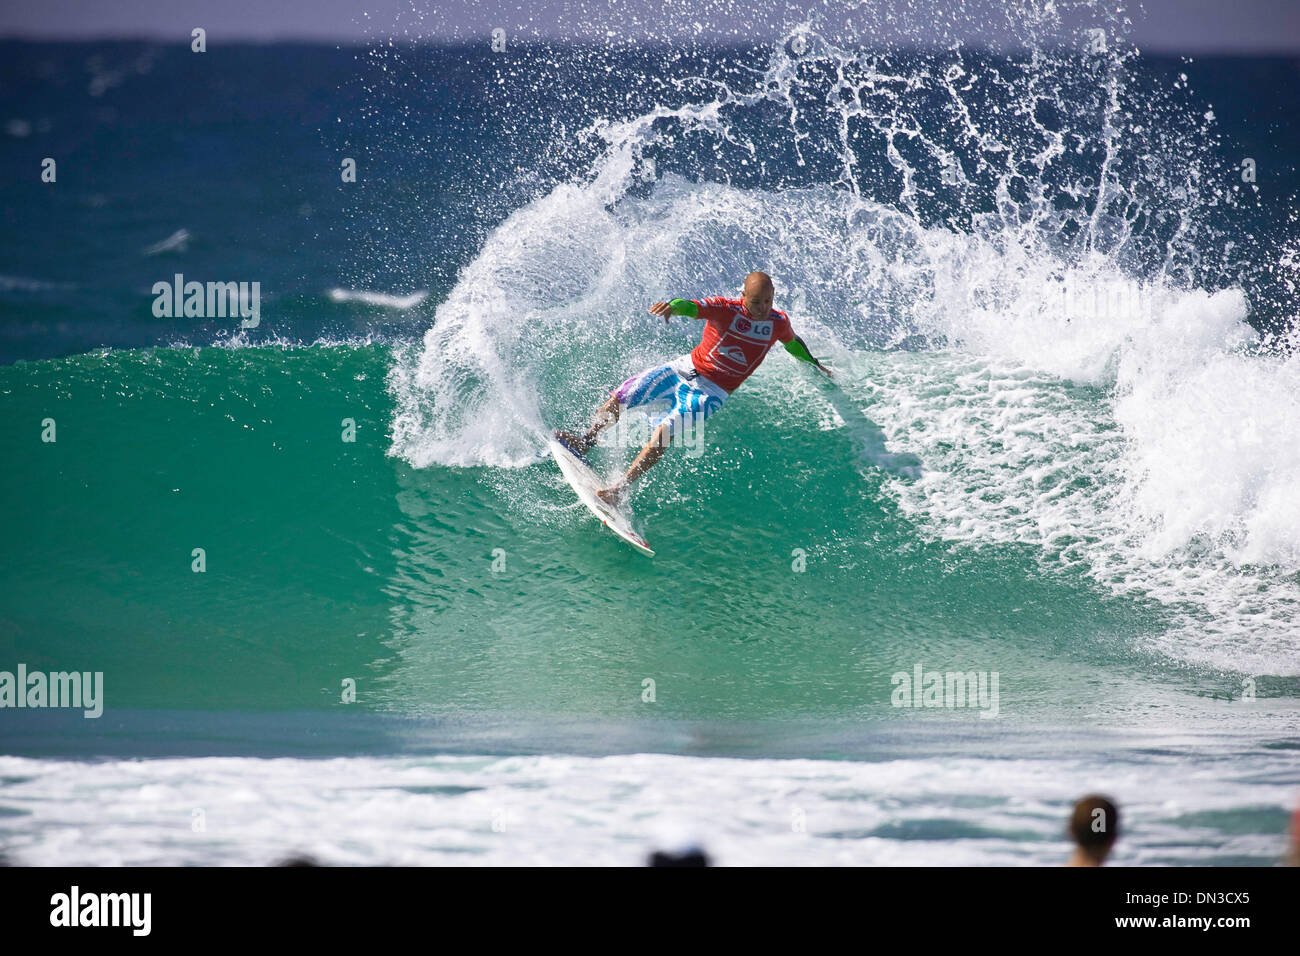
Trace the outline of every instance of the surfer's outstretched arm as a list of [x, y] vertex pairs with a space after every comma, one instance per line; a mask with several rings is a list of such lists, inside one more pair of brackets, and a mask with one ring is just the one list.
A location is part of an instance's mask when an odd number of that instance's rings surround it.
[[649, 309], [650, 313], [658, 316], [662, 316], [666, 323], [674, 315], [696, 318], [700, 318], [700, 306], [695, 300], [675, 298], [667, 302], [656, 302]]
[[813, 356], [802, 339], [797, 334], [790, 341], [783, 343], [786, 350], [799, 360], [813, 364], [818, 369], [829, 377], [833, 377], [833, 372]]

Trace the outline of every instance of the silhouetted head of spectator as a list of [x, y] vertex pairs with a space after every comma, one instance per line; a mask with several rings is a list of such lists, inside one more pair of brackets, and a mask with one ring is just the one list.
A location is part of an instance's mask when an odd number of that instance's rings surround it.
[[319, 863], [309, 856], [308, 855], [293, 855], [281, 860], [275, 864], [278, 867], [320, 867]]
[[711, 864], [706, 853], [699, 846], [689, 846], [679, 850], [669, 851], [656, 850], [649, 857], [647, 865], [651, 867], [707, 867]]
[[1069, 824], [1069, 832], [1076, 846], [1076, 850], [1070, 862], [1071, 866], [1101, 866], [1119, 834], [1119, 815], [1114, 803], [1102, 795], [1090, 794], [1078, 800], [1074, 807]]

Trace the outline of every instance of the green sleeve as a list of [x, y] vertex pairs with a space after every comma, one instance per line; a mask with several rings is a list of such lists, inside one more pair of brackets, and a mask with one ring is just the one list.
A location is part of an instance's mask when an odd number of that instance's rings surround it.
[[692, 318], [698, 318], [699, 309], [697, 303], [688, 299], [674, 298], [669, 302], [672, 314], [684, 316]]
[[783, 343], [785, 349], [791, 354], [799, 360], [815, 364], [819, 364], [799, 339], [792, 339], [791, 341]]

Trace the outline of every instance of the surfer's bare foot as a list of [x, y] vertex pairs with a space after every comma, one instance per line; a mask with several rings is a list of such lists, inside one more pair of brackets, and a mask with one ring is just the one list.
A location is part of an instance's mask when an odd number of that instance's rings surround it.
[[588, 451], [593, 447], [595, 443], [594, 439], [589, 439], [584, 436], [578, 436], [566, 431], [560, 430], [554, 432], [555, 437], [562, 443], [568, 446], [579, 455], [585, 456]]
[[611, 507], [618, 507], [621, 503], [626, 491], [626, 484], [620, 483], [607, 488], [599, 489], [595, 491], [595, 495]]

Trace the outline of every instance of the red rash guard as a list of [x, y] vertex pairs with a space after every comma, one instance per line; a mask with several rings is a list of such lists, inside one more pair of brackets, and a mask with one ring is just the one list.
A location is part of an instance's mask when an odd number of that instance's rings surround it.
[[728, 392], [734, 391], [759, 366], [774, 342], [791, 342], [794, 337], [788, 315], [773, 308], [765, 321], [756, 322], [745, 307], [742, 300], [716, 296], [702, 300], [672, 300], [674, 314], [691, 315], [690, 306], [695, 306], [695, 317], [706, 320], [701, 342], [690, 354], [692, 364], [699, 373]]

